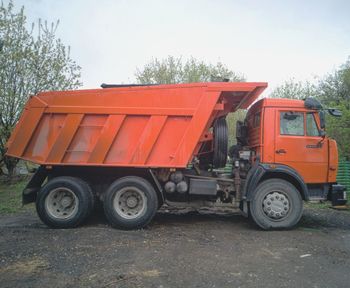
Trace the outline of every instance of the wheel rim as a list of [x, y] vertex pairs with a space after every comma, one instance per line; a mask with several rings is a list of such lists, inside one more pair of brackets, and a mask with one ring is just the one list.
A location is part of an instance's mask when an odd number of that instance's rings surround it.
[[125, 187], [117, 191], [114, 198], [113, 203], [114, 208], [118, 215], [126, 219], [133, 219], [137, 218], [145, 213], [147, 205], [147, 199], [143, 191], [135, 187]]
[[79, 203], [78, 199], [74, 192], [70, 189], [65, 187], [58, 187], [60, 188], [53, 189], [48, 195], [45, 200], [45, 208], [49, 215], [55, 218], [60, 219], [65, 219], [73, 217], [77, 213], [78, 209]]
[[287, 196], [284, 194], [280, 192], [275, 191], [267, 194], [264, 198], [262, 206], [264, 213], [269, 219], [277, 221], [282, 220], [287, 217], [290, 211], [290, 202]]

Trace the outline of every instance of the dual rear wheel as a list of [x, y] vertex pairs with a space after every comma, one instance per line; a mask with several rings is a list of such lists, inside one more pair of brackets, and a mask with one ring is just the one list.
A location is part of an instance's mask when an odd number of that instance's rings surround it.
[[158, 197], [156, 192], [150, 183], [144, 179], [139, 177], [130, 176], [128, 177], [121, 178], [112, 183], [106, 192], [104, 199], [104, 212], [110, 224], [114, 227], [127, 230], [141, 228], [147, 225], [155, 215], [158, 209]]
[[[94, 195], [89, 185], [84, 181], [78, 178], [65, 176], [52, 179], [45, 185], [39, 191], [36, 203], [37, 212], [41, 220], [50, 227], [57, 228], [73, 228], [83, 223], [92, 212], [94, 205]], [[147, 225], [155, 215], [158, 208], [158, 197], [156, 192], [150, 183], [143, 178], [132, 176], [117, 179], [112, 183], [104, 194], [104, 211], [107, 219], [113, 227], [127, 230], [141, 228]]]

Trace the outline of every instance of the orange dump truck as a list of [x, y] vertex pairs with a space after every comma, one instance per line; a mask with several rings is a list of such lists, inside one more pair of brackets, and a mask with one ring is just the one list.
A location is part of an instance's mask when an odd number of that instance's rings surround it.
[[[344, 187], [336, 184], [338, 154], [335, 141], [325, 136], [324, 127], [324, 108], [314, 99], [299, 100], [265, 99], [253, 103], [267, 86], [267, 83], [232, 83], [214, 82], [173, 85], [103, 85], [104, 89], [40, 93], [30, 98], [8, 142], [7, 155], [37, 163], [41, 165], [23, 191], [23, 203], [35, 202], [38, 214], [42, 221], [52, 227], [65, 228], [74, 227], [82, 223], [92, 211], [96, 201], [102, 200], [107, 219], [115, 227], [126, 229], [140, 228], [148, 224], [162, 205], [200, 208], [205, 207], [239, 210], [245, 215], [250, 214], [257, 225], [265, 229], [288, 228], [294, 226], [302, 215], [303, 201], [332, 199], [334, 203], [344, 202]], [[228, 131], [226, 116], [238, 109], [248, 109], [246, 120], [237, 122], [236, 129], [237, 144], [228, 148], [228, 137], [234, 131]], [[223, 170], [228, 160], [232, 163], [232, 171]], [[332, 109], [330, 113], [336, 116], [338, 112]]]

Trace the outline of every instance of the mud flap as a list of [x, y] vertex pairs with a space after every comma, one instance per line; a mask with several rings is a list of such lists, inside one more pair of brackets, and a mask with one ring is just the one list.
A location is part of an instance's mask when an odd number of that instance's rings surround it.
[[249, 217], [249, 209], [248, 205], [249, 205], [247, 201], [246, 200], [242, 200], [241, 202], [240, 200], [240, 204], [239, 207], [241, 211], [241, 214], [245, 217]]
[[48, 172], [44, 166], [40, 166], [37, 170], [33, 175], [28, 183], [24, 189], [22, 193], [22, 205], [28, 204], [36, 201], [37, 192], [40, 190], [42, 184], [45, 180], [47, 176]]

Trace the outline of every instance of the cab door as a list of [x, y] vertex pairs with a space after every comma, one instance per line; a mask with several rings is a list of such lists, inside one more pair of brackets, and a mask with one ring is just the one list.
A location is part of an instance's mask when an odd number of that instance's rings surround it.
[[275, 163], [287, 165], [297, 171], [303, 178], [306, 183], [327, 183], [328, 163], [328, 141], [320, 136], [320, 131], [316, 119], [317, 112], [309, 112], [301, 110], [290, 110], [282, 109], [276, 111], [276, 121], [277, 125], [275, 133]]

